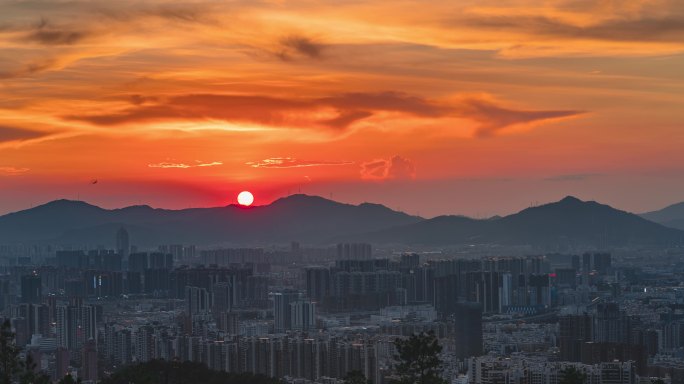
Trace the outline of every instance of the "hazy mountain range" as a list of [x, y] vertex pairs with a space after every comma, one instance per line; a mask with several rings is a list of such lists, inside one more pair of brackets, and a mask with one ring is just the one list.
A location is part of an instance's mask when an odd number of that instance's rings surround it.
[[79, 201], [59, 200], [26, 210], [0, 216], [0, 243], [100, 244], [110, 247], [114, 245], [114, 232], [123, 225], [130, 233], [132, 243], [142, 246], [175, 243], [214, 245], [272, 244], [293, 241], [322, 244], [343, 241], [364, 241], [380, 244], [445, 245], [478, 244], [525, 245], [545, 247], [564, 246], [593, 246], [602, 247], [625, 246], [653, 246], [666, 247], [683, 244], [684, 231], [649, 221], [645, 217], [655, 220], [676, 219], [674, 215], [647, 213], [643, 217], [591, 201], [582, 201], [573, 197], [566, 197], [560, 201], [526, 209], [511, 215], [480, 220], [461, 216], [443, 216], [427, 219], [392, 210], [382, 205], [365, 203], [358, 205], [345, 204], [315, 196], [293, 195], [266, 205], [247, 208], [234, 205], [223, 207], [170, 210], [139, 206], [108, 210]]
[[641, 214], [640, 216], [644, 218], [664, 225], [670, 227], [684, 230], [684, 202], [671, 205], [660, 210]]

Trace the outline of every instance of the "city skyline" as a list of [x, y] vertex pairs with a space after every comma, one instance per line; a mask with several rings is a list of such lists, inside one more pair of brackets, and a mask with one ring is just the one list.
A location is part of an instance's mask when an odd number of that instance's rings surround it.
[[559, 200], [569, 194], [635, 212], [655, 210], [684, 200], [682, 109], [684, 10], [676, 1], [552, 1], [541, 4], [525, 1], [489, 2], [434, 2], [427, 8], [410, 1], [338, 2], [173, 2], [157, 1], [108, 4], [104, 2], [5, 2], [2, 6], [0, 37], [4, 59], [0, 68], [0, 214], [61, 198], [78, 199], [109, 208], [138, 204], [171, 209], [228, 205], [242, 189], [253, 192], [258, 206], [299, 191], [353, 204], [369, 201], [427, 217], [451, 213], [479, 217], [509, 214], [533, 204]]
[[197, 384], [684, 384], [684, 51], [684, 1], [678, 0], [117, 0], [0, 0], [0, 382], [18, 384]]

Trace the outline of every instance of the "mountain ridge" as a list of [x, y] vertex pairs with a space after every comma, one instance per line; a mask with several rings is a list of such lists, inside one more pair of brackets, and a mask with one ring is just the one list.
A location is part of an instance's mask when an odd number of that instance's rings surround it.
[[492, 220], [466, 218], [459, 216], [440, 216], [404, 226], [390, 228], [339, 240], [422, 245], [484, 244], [552, 246], [556, 245], [571, 246], [589, 245], [595, 247], [620, 246], [680, 246], [684, 240], [684, 231], [666, 227], [660, 224], [649, 221], [634, 214], [616, 209], [594, 201], [584, 201], [572, 196], [568, 196], [558, 201], [524, 209], [519, 212]]
[[434, 246], [464, 244], [530, 245], [539, 247], [574, 246], [604, 247], [611, 246], [680, 246], [684, 240], [684, 231], [666, 227], [633, 214], [593, 201], [583, 201], [573, 196], [567, 196], [558, 201], [527, 208], [507, 216], [478, 219], [457, 215], [443, 215], [428, 219], [393, 210], [381, 204], [363, 203], [356, 205], [338, 202], [321, 197], [297, 194], [281, 198], [267, 205], [243, 207], [232, 204], [218, 207], [173, 210], [140, 205], [111, 209], [105, 209], [85, 202], [70, 200], [57, 200], [26, 210], [0, 216], [0, 243], [102, 244], [106, 246], [113, 245], [115, 227], [124, 226], [130, 230], [134, 245], [153, 246], [164, 243], [185, 243], [205, 245], [221, 245], [272, 244], [296, 241], [317, 244], [347, 241], [362, 241], [377, 244], [401, 244]]
[[[155, 245], [152, 241], [143, 240], [147, 237], [157, 239], [168, 237], [174, 242], [183, 241], [194, 243], [230, 243], [285, 242], [293, 240], [312, 241], [319, 237], [327, 238], [336, 230], [344, 234], [351, 233], [360, 229], [366, 231], [423, 220], [419, 217], [392, 210], [382, 205], [367, 203], [356, 205], [341, 203], [317, 196], [301, 195], [291, 195], [279, 199], [267, 205], [244, 207], [233, 204], [216, 207], [173, 210], [140, 205], [111, 209], [105, 209], [85, 202], [63, 199], [55, 200], [29, 209], [0, 216], [0, 243], [33, 242], [84, 243], [109, 244], [113, 243], [113, 234], [104, 233], [104, 229], [115, 223], [138, 228], [142, 239], [139, 245]], [[103, 228], [100, 232], [93, 228]]]
[[659, 210], [643, 213], [639, 215], [648, 220], [656, 222], [669, 227], [684, 230], [684, 202], [679, 202], [665, 207]]

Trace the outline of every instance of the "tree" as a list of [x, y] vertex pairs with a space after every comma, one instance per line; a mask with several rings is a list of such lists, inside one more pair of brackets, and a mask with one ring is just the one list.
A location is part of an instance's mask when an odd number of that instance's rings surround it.
[[365, 375], [359, 370], [353, 370], [347, 373], [347, 374], [344, 378], [344, 384], [372, 384], [372, 380], [366, 379]]
[[174, 361], [153, 360], [148, 362], [123, 367], [108, 377], [101, 380], [100, 384], [194, 384], [198, 383], [209, 384], [281, 384], [280, 380], [261, 375], [257, 375], [249, 373], [233, 373], [211, 370], [204, 364], [186, 361], [182, 362]]
[[50, 380], [49, 376], [41, 373], [36, 373], [36, 365], [33, 361], [31, 354], [27, 354], [26, 359], [21, 366], [22, 370], [20, 374], [19, 381], [20, 384], [49, 384]]
[[440, 377], [442, 363], [439, 355], [442, 349], [433, 331], [431, 331], [427, 333], [414, 334], [407, 339], [396, 339], [394, 343], [398, 353], [395, 357], [396, 362], [395, 367], [398, 378], [392, 381], [393, 384], [445, 384], [448, 382]]
[[36, 366], [31, 355], [27, 353], [26, 360], [22, 361], [19, 355], [22, 349], [15, 344], [15, 335], [11, 329], [11, 324], [9, 320], [5, 320], [0, 327], [0, 384], [11, 384], [17, 382], [21, 384], [46, 384], [50, 382], [48, 376], [35, 371]]
[[587, 378], [587, 374], [579, 370], [574, 366], [570, 366], [563, 369], [560, 373], [559, 384], [584, 384]]
[[59, 380], [58, 384], [78, 384], [82, 382], [82, 380], [83, 379], [79, 378], [76, 380], [74, 380], [72, 376], [70, 374], [66, 374], [61, 380]]
[[0, 384], [12, 384], [14, 380], [21, 372], [21, 363], [19, 358], [20, 348], [15, 345], [14, 338], [14, 334], [11, 330], [11, 324], [9, 320], [5, 320], [0, 327]]

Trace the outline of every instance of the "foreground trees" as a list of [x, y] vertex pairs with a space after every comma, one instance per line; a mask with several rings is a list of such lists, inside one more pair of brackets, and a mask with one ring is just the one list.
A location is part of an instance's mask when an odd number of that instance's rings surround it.
[[11, 330], [11, 325], [9, 320], [5, 320], [0, 327], [0, 384], [10, 384], [14, 383], [27, 384], [46, 384], [50, 382], [49, 377], [41, 373], [35, 371], [36, 366], [29, 354], [25, 360], [20, 358], [21, 349], [15, 343], [15, 335]]
[[394, 357], [397, 361], [395, 368], [398, 377], [390, 382], [393, 384], [445, 384], [448, 382], [440, 377], [442, 361], [439, 356], [442, 350], [437, 338], [433, 332], [411, 335], [408, 339], [397, 339], [394, 344], [399, 354]]
[[211, 370], [207, 366], [200, 363], [153, 360], [153, 361], [131, 366], [124, 367], [115, 373], [110, 377], [102, 380], [101, 384], [127, 384], [131, 383], [140, 384], [193, 384], [197, 383], [210, 384], [279, 384], [279, 380], [260, 375], [246, 374], [237, 374]]
[[362, 371], [356, 370], [354, 370], [349, 372], [348, 373], [343, 380], [344, 380], [344, 384], [372, 384], [372, 381], [366, 378]]
[[560, 372], [559, 381], [558, 379], [559, 384], [583, 384], [586, 382], [587, 376], [585, 373], [579, 370], [575, 366], [571, 366], [564, 369]]

